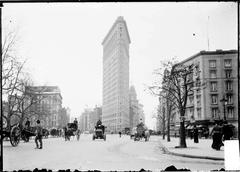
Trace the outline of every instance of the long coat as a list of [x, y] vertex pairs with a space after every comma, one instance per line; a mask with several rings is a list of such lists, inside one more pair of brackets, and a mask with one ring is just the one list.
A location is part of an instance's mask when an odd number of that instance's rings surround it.
[[194, 143], [199, 143], [198, 136], [198, 128], [196, 127], [194, 127], [193, 131]]

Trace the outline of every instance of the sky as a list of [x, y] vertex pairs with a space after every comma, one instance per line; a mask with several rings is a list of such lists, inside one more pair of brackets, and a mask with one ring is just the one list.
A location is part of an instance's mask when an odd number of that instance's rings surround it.
[[91, 108], [102, 105], [102, 66], [103, 48], [101, 44], [104, 38], [119, 15], [123, 16], [126, 21], [131, 41], [129, 50], [130, 66], [130, 86], [134, 84], [139, 102], [143, 103], [147, 126], [153, 129], [155, 125], [154, 115], [158, 104], [158, 99], [150, 94], [145, 88], [156, 80], [156, 76], [152, 72], [161, 65], [161, 61], [166, 61], [173, 58], [173, 57], [180, 61], [189, 57], [203, 50], [208, 50], [213, 51], [217, 49], [228, 50], [237, 48], [237, 3], [231, 2], [159, 2], [131, 3], [38, 3], [4, 4], [2, 11], [2, 16], [3, 36], [5, 28], [18, 31], [17, 55], [23, 59], [28, 59], [24, 69], [31, 74], [36, 85], [54, 85], [59, 86], [63, 99], [63, 106], [71, 108], [71, 116], [78, 117], [84, 110], [84, 108]]

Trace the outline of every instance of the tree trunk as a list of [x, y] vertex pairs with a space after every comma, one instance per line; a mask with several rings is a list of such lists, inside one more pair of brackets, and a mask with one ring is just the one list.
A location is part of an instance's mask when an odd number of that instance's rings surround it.
[[167, 141], [170, 142], [170, 119], [172, 106], [170, 101], [168, 99], [167, 104]]
[[162, 128], [163, 140], [165, 139], [165, 112], [164, 112], [162, 120]]
[[167, 120], [167, 141], [170, 142], [170, 112], [171, 114], [170, 110], [168, 113]]
[[184, 124], [184, 120], [180, 122], [180, 143], [179, 147], [182, 148], [186, 148], [187, 147], [186, 143], [185, 128]]

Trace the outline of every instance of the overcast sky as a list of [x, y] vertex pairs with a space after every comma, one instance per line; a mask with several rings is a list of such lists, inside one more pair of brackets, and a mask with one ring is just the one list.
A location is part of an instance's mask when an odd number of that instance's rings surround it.
[[63, 106], [71, 108], [72, 116], [79, 116], [86, 107], [92, 108], [96, 105], [102, 105], [102, 63], [103, 49], [101, 43], [118, 16], [123, 16], [126, 21], [131, 41], [129, 52], [130, 58], [130, 84], [135, 86], [138, 99], [144, 106], [144, 110], [146, 117], [146, 123], [151, 128], [155, 126], [155, 121], [152, 117], [156, 110], [158, 99], [152, 96], [144, 90], [146, 85], [150, 85], [154, 81], [153, 70], [159, 67], [161, 60], [166, 60], [176, 56], [178, 60], [182, 60], [197, 53], [202, 50], [208, 50], [207, 35], [208, 35], [210, 42], [209, 50], [224, 49], [222, 50], [237, 49], [237, 3], [228, 2], [192, 3], [187, 2], [173, 3], [168, 2], [160, 3], [49, 3], [39, 4], [35, 3], [31, 4], [4, 4], [2, 12], [2, 22], [3, 28], [17, 29], [20, 38], [18, 44], [18, 55], [27, 59], [26, 69], [32, 74], [36, 85], [57, 85], [61, 90], [63, 101]]

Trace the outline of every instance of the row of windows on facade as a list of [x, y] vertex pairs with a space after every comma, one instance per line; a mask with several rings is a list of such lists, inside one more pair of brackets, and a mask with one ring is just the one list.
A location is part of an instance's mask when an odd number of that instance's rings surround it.
[[[228, 91], [232, 91], [233, 89], [233, 82], [231, 81], [226, 81], [225, 84], [225, 90]], [[216, 81], [214, 82], [210, 82], [210, 91], [217, 91], [218, 89], [217, 90], [218, 86]]]
[[119, 27], [116, 28], [113, 32], [110, 38], [105, 46], [106, 48], [110, 48], [108, 47], [111, 46], [115, 41], [116, 43], [116, 39], [117, 40], [123, 36], [123, 34], [122, 34], [124, 30], [122, 26], [120, 24]]
[[[201, 105], [201, 95], [196, 95], [197, 103], [199, 105]], [[194, 96], [189, 96], [188, 100], [189, 99], [188, 103], [189, 101], [189, 104], [193, 104], [194, 102]]]
[[127, 65], [128, 64], [122, 65], [117, 65], [117, 63], [114, 67], [110, 68], [107, 69], [109, 70], [104, 71], [103, 76], [103, 80], [106, 81], [113, 80], [111, 79], [117, 78], [121, 79], [123, 77], [127, 75], [128, 75], [129, 71], [129, 69]]
[[103, 104], [106, 105], [110, 106], [111, 105], [123, 105], [129, 102], [129, 101], [128, 97], [122, 97], [122, 96], [117, 98], [117, 96], [113, 96], [115, 97], [111, 97], [107, 99], [103, 99]]
[[122, 105], [117, 107], [115, 105], [115, 108], [111, 106], [106, 106], [104, 109], [103, 113], [106, 114], [112, 114], [112, 112], [118, 112], [116, 111], [120, 112], [120, 111], [125, 113], [126, 115], [129, 111], [129, 106], [125, 105], [126, 106]]
[[114, 72], [106, 73], [103, 74], [103, 83], [104, 85], [108, 85], [117, 80], [117, 79], [123, 81], [128, 78], [128, 74], [129, 72], [128, 68], [123, 68], [118, 71], [116, 69]]
[[[214, 104], [218, 104], [218, 95], [211, 95], [211, 103]], [[227, 99], [226, 103], [229, 104], [233, 104], [233, 95], [226, 95], [226, 101]]]
[[[189, 108], [189, 109], [186, 113], [190, 114], [186, 116], [188, 116], [188, 118], [194, 117], [194, 108]], [[197, 118], [200, 119], [201, 119], [201, 108], [196, 108], [197, 110]]]
[[[113, 59], [120, 60], [127, 60], [129, 59], [129, 55], [127, 54], [129, 54], [128, 47], [127, 48], [125, 44], [123, 44], [119, 45], [115, 43], [110, 46], [112, 47], [104, 51], [103, 57], [103, 61], [104, 65], [107, 64], [111, 64]], [[120, 56], [123, 57], [127, 57], [125, 58], [116, 58]]]
[[[210, 78], [217, 78], [217, 70], [216, 69], [212, 70], [212, 68], [209, 72], [210, 74]], [[232, 70], [225, 70], [225, 78], [232, 78]]]
[[122, 68], [118, 70], [117, 68], [113, 68], [115, 69], [112, 71], [108, 71], [103, 73], [103, 79], [104, 83], [108, 82], [112, 82], [116, 79], [117, 79], [121, 80], [127, 76], [128, 76], [129, 70], [127, 67], [122, 67]]
[[[225, 114], [227, 118], [233, 118], [234, 116], [234, 108], [232, 107], [227, 107], [226, 110]], [[212, 118], [216, 119], [217, 118], [222, 118], [220, 116], [220, 112], [219, 108], [212, 108], [211, 110], [212, 114]]]
[[[128, 95], [128, 89], [122, 89], [124, 88], [122, 84], [122, 87], [120, 84], [117, 88], [117, 86], [113, 87], [110, 87], [110, 89], [106, 89], [109, 87], [103, 89], [103, 97], [104, 99], [115, 98], [116, 95], [122, 95], [120, 96]], [[124, 87], [127, 88], [127, 86]], [[127, 91], [124, 91], [125, 90]]]
[[[232, 59], [224, 59], [224, 67], [227, 68], [232, 67]], [[217, 61], [215, 60], [209, 60], [209, 67], [212, 68], [216, 68], [216, 65]]]

